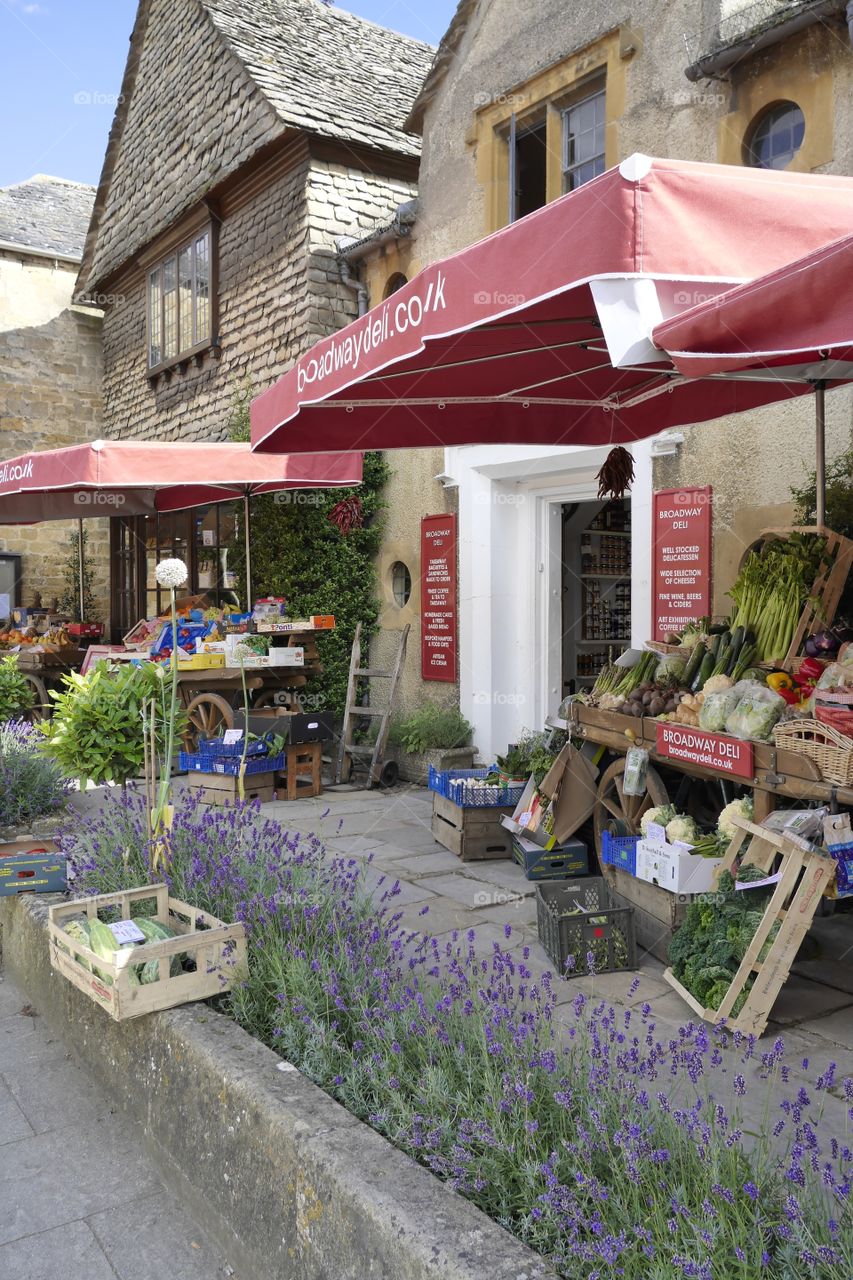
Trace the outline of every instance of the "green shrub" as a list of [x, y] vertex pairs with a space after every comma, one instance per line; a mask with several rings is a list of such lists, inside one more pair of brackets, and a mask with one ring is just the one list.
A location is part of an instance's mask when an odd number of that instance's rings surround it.
[[[157, 703], [160, 731], [166, 722], [167, 668], [148, 663], [137, 667], [127, 663], [112, 669], [106, 662], [100, 662], [85, 676], [73, 672], [64, 678], [64, 689], [49, 692], [55, 703], [53, 718], [42, 726], [47, 739], [43, 748], [69, 776], [98, 783], [111, 782], [122, 783], [141, 772], [144, 765], [143, 706], [155, 698]], [[162, 751], [166, 735], [158, 731], [158, 747]]]
[[[289, 616], [302, 619], [313, 614], [335, 614], [336, 629], [316, 635], [322, 674], [307, 685], [305, 693], [306, 705], [341, 714], [345, 706], [350, 657], [356, 623], [362, 623], [362, 646], [365, 653], [370, 636], [375, 632], [379, 609], [375, 560], [382, 538], [381, 514], [383, 507], [381, 490], [389, 471], [379, 453], [366, 453], [362, 485], [344, 489], [293, 490], [286, 494], [255, 497], [251, 507], [252, 586], [256, 596], [285, 596]], [[358, 496], [363, 508], [364, 526], [345, 535], [328, 519], [329, 512], [343, 497]], [[242, 531], [229, 548], [228, 563], [239, 583], [244, 580], [245, 556]]]
[[33, 690], [19, 669], [17, 655], [9, 654], [0, 659], [0, 722], [17, 718], [23, 715], [32, 708], [34, 701]]
[[408, 717], [395, 723], [393, 727], [392, 741], [412, 753], [420, 753], [432, 749], [451, 749], [466, 746], [470, 741], [472, 726], [456, 708], [443, 708], [433, 704], [427, 704]]

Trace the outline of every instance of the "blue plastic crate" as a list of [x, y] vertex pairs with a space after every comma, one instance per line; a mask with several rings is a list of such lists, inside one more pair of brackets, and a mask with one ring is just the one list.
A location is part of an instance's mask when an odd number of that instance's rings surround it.
[[632, 875], [636, 875], [636, 856], [639, 837], [633, 836], [615, 836], [605, 829], [602, 834], [601, 860], [603, 864], [615, 866], [627, 872]]
[[[234, 758], [241, 759], [243, 754], [244, 743], [241, 741], [226, 743], [223, 738], [215, 738], [211, 739], [200, 739], [197, 746], [197, 753], [202, 756]], [[269, 742], [265, 736], [249, 742], [246, 753], [248, 758], [262, 755], [269, 752]]]
[[498, 773], [497, 765], [486, 768], [440, 771], [431, 766], [429, 772], [429, 788], [463, 808], [485, 808], [515, 806], [521, 797], [526, 784], [522, 783], [511, 786], [499, 783], [478, 789], [467, 784], [474, 780], [482, 780], [491, 773]]
[[[240, 758], [206, 756], [181, 751], [179, 758], [180, 768], [198, 772], [235, 776], [239, 774], [241, 762]], [[284, 769], [285, 757], [283, 752], [278, 754], [257, 756], [253, 759], [247, 758], [245, 771], [246, 775], [278, 771]]]

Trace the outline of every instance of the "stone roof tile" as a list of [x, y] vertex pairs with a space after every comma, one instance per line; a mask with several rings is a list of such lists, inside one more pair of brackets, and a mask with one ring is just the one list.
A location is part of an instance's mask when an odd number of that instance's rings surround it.
[[0, 189], [0, 241], [31, 249], [77, 259], [81, 259], [96, 192], [94, 187], [53, 176], [38, 174], [23, 182]]
[[434, 48], [317, 0], [201, 0], [203, 7], [284, 123], [322, 135], [415, 157], [420, 151], [420, 139], [405, 130], [404, 124], [433, 60]]

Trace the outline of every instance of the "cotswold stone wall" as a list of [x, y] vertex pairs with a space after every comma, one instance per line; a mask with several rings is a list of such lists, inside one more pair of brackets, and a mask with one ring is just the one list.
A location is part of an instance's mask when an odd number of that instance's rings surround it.
[[[7, 252], [0, 254], [0, 457], [10, 457], [33, 450], [61, 447], [92, 440], [103, 434], [101, 388], [101, 313], [71, 307], [77, 265], [58, 263], [50, 259]], [[64, 592], [63, 567], [72, 554], [70, 535], [75, 526], [69, 520], [26, 526], [0, 526], [0, 551], [22, 553], [23, 604], [31, 604], [34, 591], [40, 591], [45, 605]], [[108, 610], [108, 524], [102, 520], [87, 521], [90, 554], [94, 557], [95, 587], [101, 619]]]
[[219, 355], [210, 352], [152, 380], [147, 376], [145, 278], [138, 273], [118, 279], [112, 288], [118, 299], [106, 313], [104, 329], [104, 402], [108, 433], [128, 438], [223, 439], [229, 436], [237, 396], [249, 389], [254, 396], [273, 383], [313, 342], [345, 324], [356, 315], [356, 294], [341, 282], [335, 255], [336, 236], [365, 234], [379, 221], [390, 219], [396, 206], [414, 193], [411, 184], [312, 159], [305, 144], [294, 152], [291, 167], [244, 203], [227, 203], [219, 231]]

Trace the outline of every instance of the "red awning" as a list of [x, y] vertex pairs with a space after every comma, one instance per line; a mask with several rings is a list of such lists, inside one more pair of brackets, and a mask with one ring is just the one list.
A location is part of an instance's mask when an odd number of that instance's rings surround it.
[[295, 488], [350, 486], [362, 482], [361, 454], [254, 455], [247, 443], [164, 443], [149, 441], [99, 441], [92, 443], [28, 454], [0, 463], [0, 525], [96, 516], [132, 515], [180, 509]]
[[602, 445], [645, 437], [669, 427], [716, 418], [803, 392], [801, 385], [736, 382], [692, 383], [676, 374], [667, 356], [653, 349], [650, 336], [655, 325], [700, 301], [783, 265], [804, 250], [824, 245], [847, 230], [853, 198], [853, 179], [651, 159], [636, 155], [576, 191], [445, 260], [428, 266], [414, 280], [366, 315], [316, 345], [252, 405], [252, 446], [258, 450], [356, 449], [514, 442], [556, 445]]
[[853, 236], [845, 236], [787, 265], [740, 286], [655, 327], [653, 337], [656, 344], [667, 351], [679, 371], [692, 379], [744, 370], [774, 378], [795, 377], [802, 381], [845, 381], [853, 378]]

